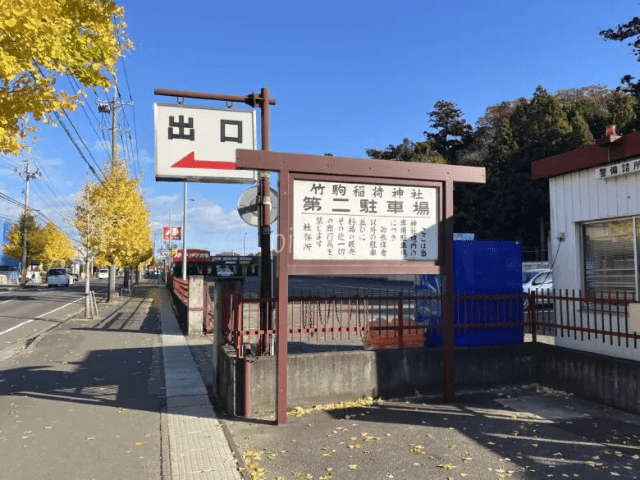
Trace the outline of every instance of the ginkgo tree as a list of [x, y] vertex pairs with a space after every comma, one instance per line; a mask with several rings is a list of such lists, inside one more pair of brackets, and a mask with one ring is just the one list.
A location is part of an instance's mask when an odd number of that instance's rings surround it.
[[72, 243], [68, 236], [53, 223], [50, 220], [41, 231], [43, 239], [43, 246], [42, 250], [38, 256], [38, 259], [42, 264], [45, 269], [58, 266], [66, 266], [76, 257], [76, 253]]
[[53, 122], [55, 114], [74, 110], [85, 95], [83, 91], [67, 92], [57, 86], [57, 81], [64, 76], [71, 76], [86, 88], [109, 87], [116, 61], [133, 47], [126, 35], [127, 26], [124, 20], [124, 9], [111, 0], [14, 0], [4, 3], [0, 11], [0, 153], [16, 154], [25, 148], [27, 137], [35, 131], [36, 125], [34, 121]]
[[40, 262], [45, 270], [53, 266], [66, 266], [77, 256], [70, 238], [50, 220], [43, 228], [38, 224], [34, 216], [30, 213], [25, 216], [24, 212], [18, 222], [9, 229], [7, 242], [3, 248], [3, 253], [19, 261], [22, 260], [25, 219], [27, 223], [26, 227], [27, 235], [27, 265], [34, 261]]
[[[87, 251], [95, 252], [95, 263], [132, 268], [136, 268], [151, 256], [152, 245], [149, 213], [139, 188], [139, 179], [130, 176], [126, 165], [121, 160], [106, 164], [104, 182], [96, 183], [89, 181], [83, 187], [81, 196], [76, 204], [75, 226], [80, 232], [81, 242]], [[115, 279], [110, 275], [108, 299], [112, 296], [115, 290]]]
[[38, 224], [34, 216], [30, 213], [22, 213], [18, 222], [10, 227], [7, 237], [7, 241], [3, 247], [3, 253], [19, 261], [22, 261], [23, 249], [23, 243], [26, 221], [26, 234], [27, 266], [32, 261], [37, 261], [43, 249], [43, 240], [42, 229]]

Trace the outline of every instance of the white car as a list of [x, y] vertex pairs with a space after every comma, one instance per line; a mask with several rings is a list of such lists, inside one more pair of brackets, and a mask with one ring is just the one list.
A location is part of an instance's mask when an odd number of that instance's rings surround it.
[[[533, 269], [531, 270], [526, 270], [522, 272], [523, 290], [523, 294], [535, 293], [544, 296], [549, 296], [553, 294], [553, 286], [552, 269]], [[544, 299], [542, 298], [538, 298], [538, 303], [543, 303]]]
[[217, 273], [217, 275], [222, 277], [233, 276], [233, 272], [227, 267], [221, 267], [223, 268], [218, 268]]
[[48, 287], [51, 287], [60, 285], [64, 286], [69, 287], [73, 285], [74, 277], [69, 272], [66, 268], [52, 268], [48, 270], [46, 279]]
[[100, 279], [108, 279], [109, 275], [109, 273], [108, 268], [99, 268], [96, 273], [97, 278]]

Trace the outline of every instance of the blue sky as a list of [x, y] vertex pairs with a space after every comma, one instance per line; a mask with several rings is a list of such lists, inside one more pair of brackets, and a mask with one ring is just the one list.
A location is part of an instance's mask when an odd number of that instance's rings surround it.
[[[130, 37], [136, 46], [119, 65], [119, 86], [125, 100], [133, 99], [133, 106], [124, 106], [120, 123], [130, 128], [124, 136], [134, 172], [142, 174], [142, 188], [150, 211], [157, 243], [162, 225], [168, 225], [170, 208], [173, 224], [181, 223], [183, 184], [154, 181], [153, 102], [174, 103], [174, 98], [153, 96], [154, 88], [246, 95], [267, 86], [278, 105], [271, 107], [271, 150], [365, 158], [365, 149], [400, 143], [404, 137], [421, 141], [428, 126], [428, 113], [439, 99], [456, 102], [469, 123], [474, 124], [489, 106], [505, 100], [531, 96], [538, 84], [550, 91], [599, 84], [615, 88], [624, 74], [640, 74], [640, 67], [626, 44], [602, 41], [597, 32], [627, 21], [640, 13], [637, 0], [604, 2], [591, 0], [537, 1], [501, 0], [442, 2], [428, 0], [295, 2], [276, 0], [267, 4], [247, 0], [170, 2], [166, 0], [122, 0]], [[189, 184], [187, 247], [207, 249], [214, 253], [226, 250], [257, 252], [257, 230], [241, 222], [236, 211], [237, 198], [249, 185]], [[62, 129], [42, 128], [31, 155], [45, 175], [32, 183], [31, 204], [63, 228], [72, 215], [74, 201], [89, 169]], [[110, 146], [103, 143], [99, 123], [109, 127], [109, 118], [98, 114], [94, 95], [89, 95], [87, 109], [71, 113], [71, 120], [99, 165], [107, 160]], [[13, 171], [22, 158], [0, 158], [0, 192], [20, 200], [24, 183]], [[2, 203], [2, 217], [18, 218], [15, 207]], [[189, 100], [185, 103], [223, 107], [222, 103]], [[111, 98], [111, 93], [97, 92], [102, 99]]]

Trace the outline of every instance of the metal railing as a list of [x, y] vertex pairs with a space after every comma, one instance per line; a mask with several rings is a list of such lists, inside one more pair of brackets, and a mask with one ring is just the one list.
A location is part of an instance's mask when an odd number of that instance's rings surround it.
[[536, 341], [536, 335], [541, 331], [562, 338], [571, 338], [582, 341], [598, 340], [621, 347], [630, 348], [638, 348], [638, 342], [640, 338], [640, 332], [630, 331], [628, 318], [629, 310], [629, 304], [635, 302], [634, 297], [617, 292], [601, 292], [595, 295], [573, 290], [553, 290], [539, 294], [532, 294], [525, 299], [531, 319], [530, 325], [533, 341]]
[[[526, 332], [534, 343], [539, 335], [571, 337], [575, 340], [599, 340], [627, 348], [638, 348], [640, 333], [628, 330], [628, 306], [634, 299], [613, 294], [588, 296], [573, 292], [556, 290], [541, 294], [473, 292], [457, 292], [454, 296], [454, 333], [457, 345], [485, 345], [521, 342]], [[442, 345], [442, 296], [431, 292], [396, 292], [384, 295], [312, 296], [291, 296], [287, 306], [288, 328], [286, 332], [288, 342], [307, 344], [347, 345], [370, 349], [389, 348], [411, 348]], [[225, 339], [241, 355], [245, 346], [255, 346], [263, 334], [269, 339], [277, 332], [272, 328], [260, 329], [260, 306], [266, 304], [267, 311], [276, 307], [278, 301], [271, 299], [243, 298], [240, 294], [228, 292], [223, 297], [223, 310], [222, 328]]]
[[183, 280], [179, 278], [171, 276], [170, 279], [171, 290], [177, 298], [181, 300], [184, 305], [188, 306], [189, 290], [189, 284], [188, 280]]

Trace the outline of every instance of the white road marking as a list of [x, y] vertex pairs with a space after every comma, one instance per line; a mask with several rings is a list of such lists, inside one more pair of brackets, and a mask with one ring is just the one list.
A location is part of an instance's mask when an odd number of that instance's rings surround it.
[[30, 319], [17, 325], [10, 328], [4, 331], [0, 332], [0, 335], [10, 332], [16, 329], [33, 321], [55, 312], [72, 304], [84, 299], [84, 297], [82, 297], [78, 299], [68, 303], [55, 309], [40, 315], [34, 319]]

